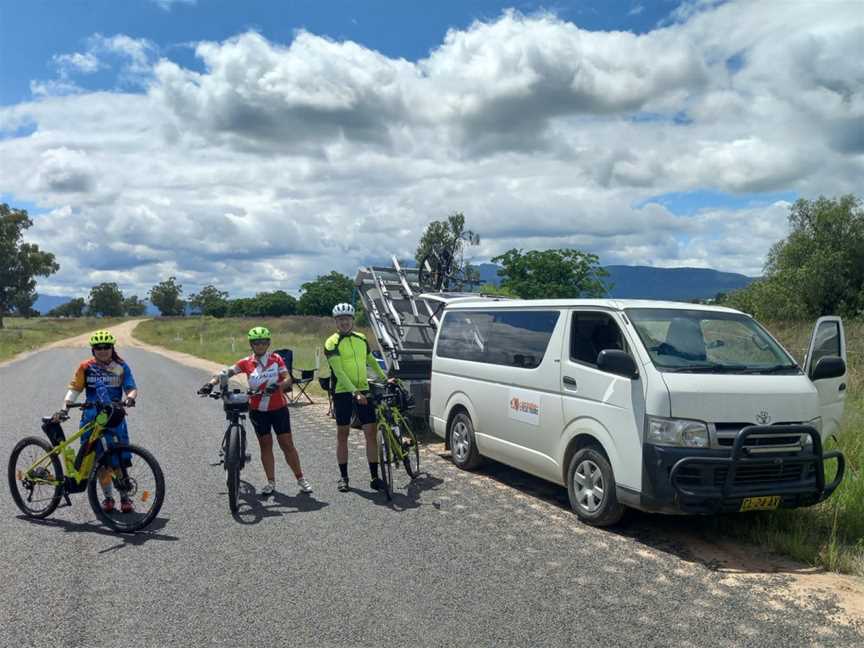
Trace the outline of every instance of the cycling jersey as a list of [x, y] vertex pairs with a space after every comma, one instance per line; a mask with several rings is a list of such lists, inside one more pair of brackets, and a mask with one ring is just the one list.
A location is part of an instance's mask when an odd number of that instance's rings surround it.
[[[246, 373], [250, 390], [263, 391], [267, 386], [282, 383], [287, 379], [288, 373], [285, 363], [278, 354], [268, 352], [263, 355], [259, 361], [254, 354], [237, 362], [231, 369], [232, 374]], [[250, 408], [259, 411], [274, 411], [287, 406], [287, 402], [283, 390], [279, 389], [271, 394], [263, 393], [250, 396]]]
[[124, 393], [136, 389], [136, 385], [130, 368], [123, 360], [116, 358], [106, 365], [100, 364], [94, 357], [84, 361], [78, 366], [68, 387], [74, 400], [82, 391], [86, 390], [86, 401], [108, 403], [122, 401]]
[[371, 352], [366, 337], [361, 333], [352, 331], [346, 334], [335, 333], [326, 340], [324, 346], [325, 354], [332, 371], [332, 375], [336, 377], [334, 393], [352, 393], [358, 391], [365, 391], [369, 389], [366, 367], [371, 367], [382, 380], [387, 380], [386, 375]]

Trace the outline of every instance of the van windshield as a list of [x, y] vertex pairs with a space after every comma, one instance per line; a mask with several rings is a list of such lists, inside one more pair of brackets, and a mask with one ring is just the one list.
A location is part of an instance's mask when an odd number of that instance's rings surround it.
[[800, 373], [798, 365], [773, 339], [762, 327], [751, 318], [742, 314], [696, 310], [631, 308], [626, 311], [655, 366], [664, 371], [699, 373], [760, 373], [767, 374]]

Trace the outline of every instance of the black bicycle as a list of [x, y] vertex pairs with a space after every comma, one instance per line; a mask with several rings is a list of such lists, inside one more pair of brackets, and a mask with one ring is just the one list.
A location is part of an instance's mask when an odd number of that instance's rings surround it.
[[246, 453], [246, 432], [244, 424], [249, 407], [249, 397], [255, 392], [236, 389], [230, 389], [227, 383], [227, 378], [221, 378], [219, 390], [212, 391], [208, 394], [199, 392], [199, 396], [221, 399], [228, 424], [223, 437], [221, 451], [222, 462], [227, 474], [227, 485], [229, 500], [229, 508], [232, 514], [236, 514], [239, 506], [239, 495], [240, 473], [244, 467], [246, 462], [251, 460], [251, 456]]
[[448, 243], [435, 245], [418, 261], [418, 282], [423, 290], [428, 292], [469, 290], [475, 285], [479, 285], [479, 277], [474, 269], [464, 261], [463, 252], [464, 244], [475, 245], [479, 244], [479, 236], [470, 231], [466, 231]]

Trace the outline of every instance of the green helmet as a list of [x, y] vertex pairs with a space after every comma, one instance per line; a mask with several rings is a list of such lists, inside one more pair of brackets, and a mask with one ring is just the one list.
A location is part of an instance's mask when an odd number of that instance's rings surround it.
[[99, 330], [93, 333], [92, 333], [89, 339], [89, 343], [91, 347], [97, 345], [105, 344], [116, 345], [116, 338], [109, 330]]
[[250, 342], [256, 340], [267, 339], [271, 339], [271, 332], [266, 327], [258, 326], [249, 330], [248, 334], [248, 338]]

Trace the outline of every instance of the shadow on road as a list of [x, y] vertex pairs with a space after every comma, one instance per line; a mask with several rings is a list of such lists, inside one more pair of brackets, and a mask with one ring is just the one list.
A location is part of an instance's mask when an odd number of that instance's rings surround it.
[[[648, 547], [677, 557], [687, 562], [699, 564], [711, 570], [744, 574], [787, 573], [812, 573], [813, 567], [788, 560], [772, 560], [758, 559], [765, 554], [761, 548], [757, 554], [747, 550], [748, 545], [741, 541], [732, 541], [717, 530], [723, 526], [725, 516], [662, 515], [629, 510], [621, 522], [605, 531], [629, 538]], [[473, 473], [488, 478], [497, 483], [552, 505], [573, 517], [573, 524], [580, 524], [571, 509], [565, 488], [486, 458]], [[437, 456], [450, 461], [450, 452], [435, 452]], [[737, 547], [737, 551], [729, 551], [732, 544]]]
[[236, 521], [245, 525], [254, 525], [269, 517], [279, 517], [285, 514], [317, 511], [324, 508], [330, 504], [314, 498], [314, 494], [299, 494], [291, 496], [276, 491], [272, 495], [264, 497], [260, 496], [252, 485], [247, 482], [240, 480], [239, 507], [237, 513], [233, 516]]
[[171, 535], [156, 533], [167, 525], [169, 518], [158, 517], [149, 525], [147, 529], [130, 534], [121, 534], [105, 527], [97, 521], [81, 523], [58, 519], [35, 519], [20, 515], [16, 517], [29, 523], [50, 528], [56, 528], [68, 533], [91, 533], [111, 537], [119, 540], [117, 544], [99, 551], [100, 554], [118, 550], [127, 546], [139, 546], [151, 541], [178, 541], [178, 537]]
[[383, 493], [371, 490], [360, 490], [352, 487], [350, 491], [377, 505], [388, 507], [398, 512], [421, 507], [420, 496], [426, 491], [436, 490], [444, 481], [425, 472], [421, 472], [416, 478], [408, 482], [403, 491], [401, 485], [407, 477], [400, 474], [401, 481], [397, 480], [396, 488], [392, 493], [392, 499], [388, 501]]

